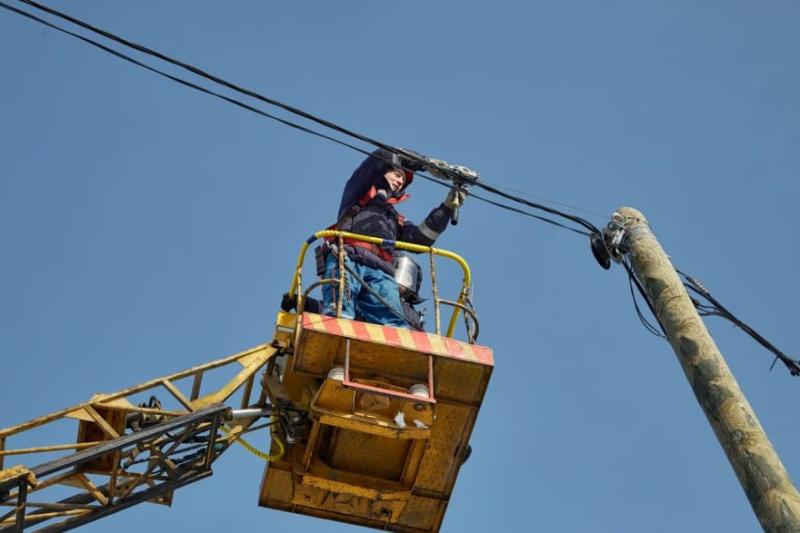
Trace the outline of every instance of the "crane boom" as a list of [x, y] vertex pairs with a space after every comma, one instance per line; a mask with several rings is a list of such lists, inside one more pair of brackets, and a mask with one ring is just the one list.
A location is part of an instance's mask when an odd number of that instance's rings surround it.
[[[0, 516], [0, 532], [20, 531], [31, 526], [41, 526], [40, 531], [66, 531], [143, 502], [170, 505], [174, 490], [212, 475], [211, 464], [256, 421], [256, 414], [231, 420], [232, 407], [226, 405], [236, 393], [241, 408], [266, 405], [264, 396], [251, 400], [255, 376], [280, 350], [280, 346], [265, 344], [222, 359], [153, 380], [110, 394], [95, 395], [88, 401], [0, 431], [0, 505], [11, 510]], [[203, 378], [212, 373], [219, 374], [232, 371], [236, 372], [221, 387], [202, 395]], [[6, 457], [25, 456], [27, 464], [40, 464], [29, 468], [18, 466], [2, 470]], [[137, 405], [136, 398], [149, 394], [149, 399]], [[76, 443], [52, 444], [76, 438]], [[163, 406], [156, 393], [166, 399]], [[27, 498], [35, 492], [35, 503]], [[12, 447], [18, 441], [25, 446]], [[222, 427], [227, 433], [219, 434]]]
[[[283, 298], [271, 343], [113, 393], [95, 395], [88, 401], [0, 431], [0, 507], [10, 510], [0, 515], [0, 533], [34, 528], [48, 532], [69, 530], [143, 502], [171, 505], [174, 490], [211, 475], [213, 462], [236, 441], [267, 462], [259, 493], [259, 506], [404, 533], [439, 532], [460, 468], [470, 453], [469, 441], [494, 365], [492, 349], [475, 343], [479, 331], [477, 315], [471, 303], [471, 272], [465, 260], [453, 252], [398, 241], [391, 244], [397, 249], [429, 255], [435, 321], [433, 333], [364, 322], [340, 316], [321, 315], [310, 310], [311, 290], [327, 285], [338, 288], [340, 301], [345, 287], [342, 268], [337, 279], [320, 279], [303, 290], [301, 277], [306, 250], [317, 239], [336, 239], [339, 264], [344, 263], [344, 238], [382, 245], [382, 239], [332, 230], [319, 231], [303, 242], [289, 292]], [[464, 274], [456, 300], [440, 298], [435, 273], [435, 257], [452, 260]], [[261, 452], [242, 439], [243, 434], [268, 426], [271, 435], [270, 452]], [[24, 455], [26, 465], [4, 469], [4, 459]], [[453, 308], [446, 328], [441, 327], [441, 306]], [[464, 318], [463, 339], [456, 339], [458, 317]], [[260, 392], [254, 395], [257, 373]]]

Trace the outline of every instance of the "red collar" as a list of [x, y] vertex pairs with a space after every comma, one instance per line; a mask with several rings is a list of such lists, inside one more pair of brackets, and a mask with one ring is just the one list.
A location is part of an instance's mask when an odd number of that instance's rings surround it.
[[[373, 200], [377, 195], [377, 190], [375, 186], [372, 186], [368, 192], [360, 199], [359, 198], [358, 204], [363, 207]], [[411, 196], [405, 192], [402, 196], [398, 197], [391, 197], [387, 199], [387, 203], [391, 205], [395, 205], [400, 203], [408, 199]]]

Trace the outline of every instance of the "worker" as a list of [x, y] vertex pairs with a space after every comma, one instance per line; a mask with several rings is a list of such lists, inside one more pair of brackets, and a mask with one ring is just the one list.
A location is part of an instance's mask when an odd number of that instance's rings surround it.
[[[394, 154], [386, 150], [378, 149], [365, 159], [346, 183], [340, 204], [336, 229], [343, 231], [377, 237], [389, 241], [380, 246], [351, 239], [344, 239], [345, 256], [345, 288], [342, 299], [342, 317], [398, 327], [409, 327], [409, 321], [404, 318], [393, 262], [394, 247], [392, 242], [397, 240], [431, 246], [448, 225], [455, 207], [463, 202], [467, 194], [466, 188], [456, 186], [448, 194], [443, 203], [431, 211], [421, 225], [414, 225], [397, 213], [395, 206], [408, 198], [406, 191], [413, 179], [413, 172], [424, 168], [417, 161]], [[323, 257], [325, 278], [339, 279], [338, 258], [335, 247], [336, 241], [332, 241]], [[338, 286], [328, 284], [323, 287], [323, 310], [326, 315], [336, 316], [338, 299]]]

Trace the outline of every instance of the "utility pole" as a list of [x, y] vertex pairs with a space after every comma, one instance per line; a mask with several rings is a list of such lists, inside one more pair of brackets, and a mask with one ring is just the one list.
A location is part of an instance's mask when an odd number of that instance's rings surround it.
[[800, 496], [751, 407], [699, 315], [671, 262], [651, 231], [648, 222], [638, 210], [625, 207], [618, 210], [609, 226], [609, 230], [618, 230], [622, 244], [617, 250], [629, 254], [633, 270], [640, 281], [675, 352], [698, 401], [728, 458], [764, 531], [768, 533], [800, 533]]

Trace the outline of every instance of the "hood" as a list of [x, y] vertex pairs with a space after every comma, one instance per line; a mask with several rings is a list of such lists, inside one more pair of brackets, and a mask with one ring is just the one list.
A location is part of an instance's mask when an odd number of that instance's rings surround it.
[[[366, 158], [353, 173], [345, 186], [340, 204], [338, 218], [340, 219], [346, 211], [355, 204], [373, 188], [384, 188], [385, 173], [398, 165], [393, 164], [393, 153], [383, 149], [377, 149]], [[413, 172], [405, 170], [406, 179], [403, 186], [394, 196], [400, 200], [406, 197], [405, 191], [413, 180]]]

